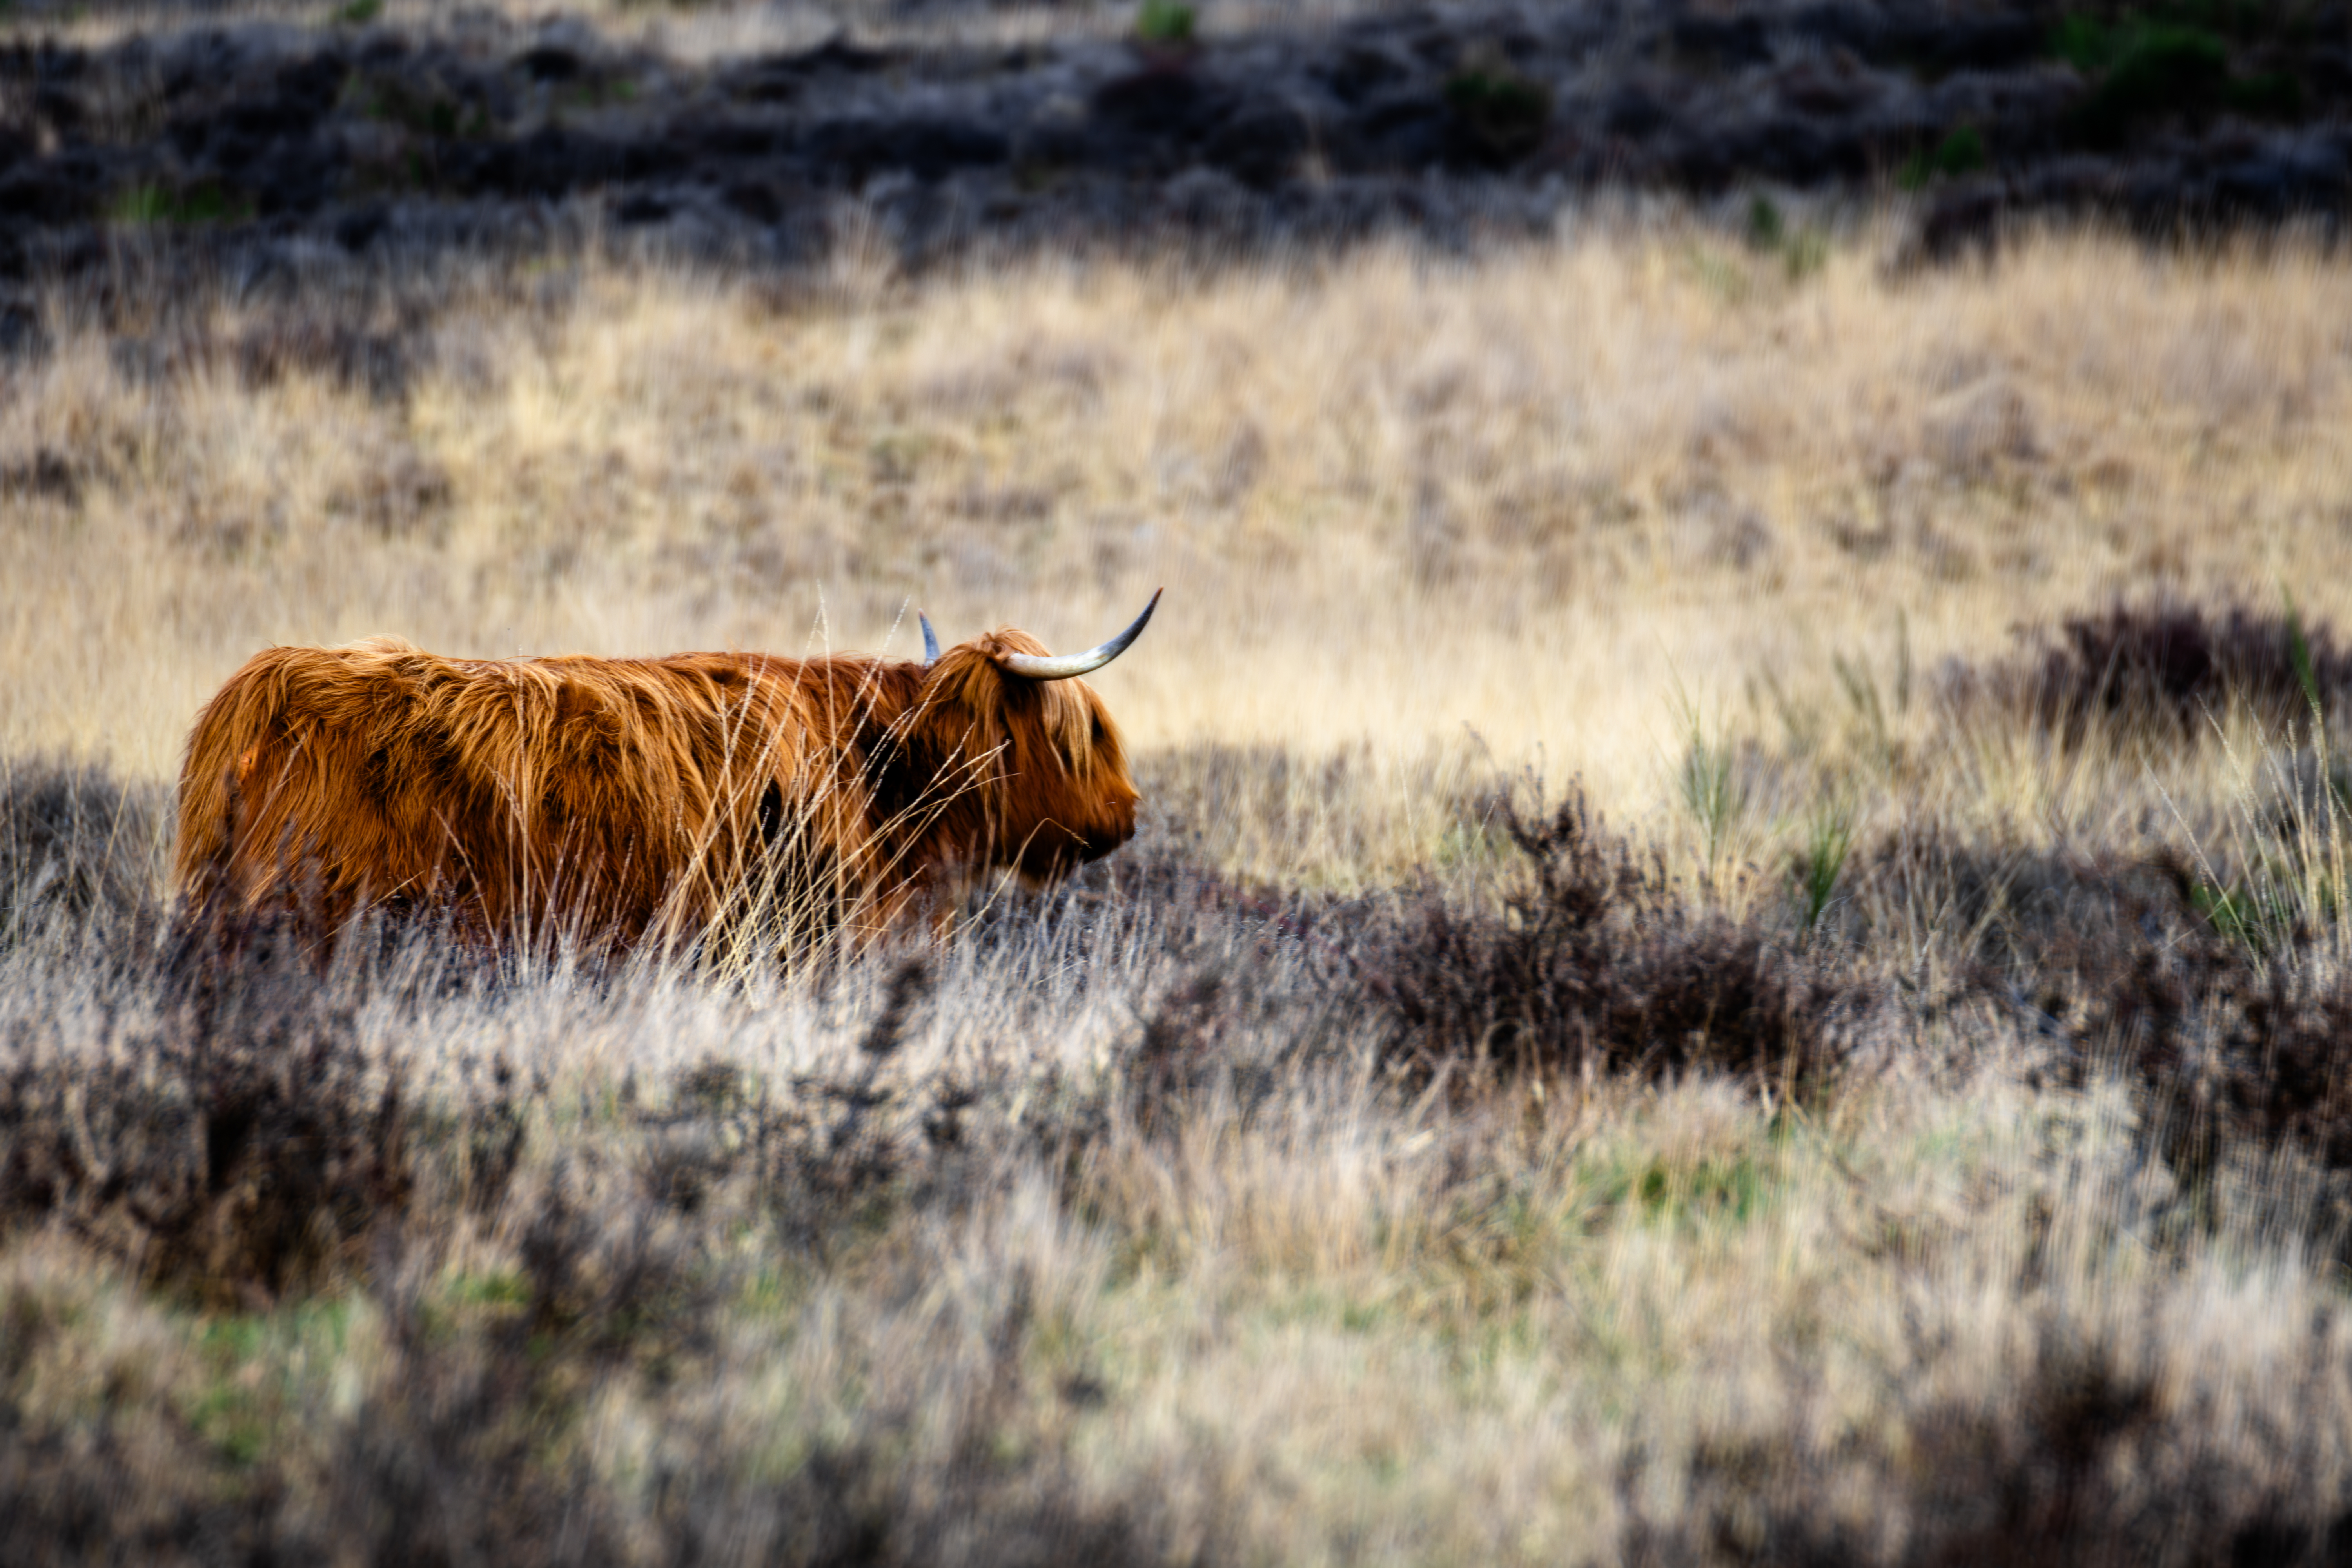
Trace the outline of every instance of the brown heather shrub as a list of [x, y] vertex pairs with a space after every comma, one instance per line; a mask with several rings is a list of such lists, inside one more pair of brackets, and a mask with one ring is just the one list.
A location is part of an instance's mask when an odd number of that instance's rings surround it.
[[[2021, 844], [2007, 837], [1965, 831], [1931, 819], [1906, 821], [1853, 853], [1842, 877], [1843, 896], [1837, 919], [1825, 924], [1842, 942], [1856, 949], [1900, 940], [1907, 933], [1933, 932], [1948, 955], [1959, 963], [1990, 965], [2002, 974], [2036, 972], [2052, 944], [2065, 934], [2105, 930], [2155, 910], [2175, 911], [2188, 907], [2176, 866], [2100, 848], [2090, 850]], [[1998, 986], [1995, 974], [1969, 976], [1970, 984]]]
[[385, 331], [372, 331], [354, 324], [346, 315], [329, 310], [282, 315], [244, 330], [234, 344], [234, 362], [247, 385], [268, 386], [290, 375], [305, 374], [328, 379], [342, 388], [362, 390], [379, 400], [396, 401], [406, 395], [417, 373], [424, 322], [407, 320]]
[[1984, 667], [1957, 667], [1946, 679], [1946, 697], [1964, 712], [1981, 707], [2032, 720], [2075, 746], [2090, 732], [2140, 734], [2168, 744], [2205, 737], [2233, 705], [2243, 706], [2267, 731], [2308, 725], [2314, 700], [2331, 712], [2352, 684], [2352, 658], [2324, 623], [2305, 623], [2290, 607], [2263, 612], [2241, 604], [2212, 606], [2158, 596], [2137, 604], [2119, 601], [2103, 612], [2066, 617], [2053, 632], [2026, 633], [2028, 647], [2011, 658]]
[[1864, 952], [1899, 934], [1908, 922], [1946, 933], [1952, 973], [1938, 1005], [1988, 1005], [2015, 1021], [2045, 1052], [2039, 1070], [2076, 1088], [2103, 1074], [2120, 1074], [2139, 1089], [2147, 1131], [2159, 1141], [2164, 1157], [2192, 1174], [2209, 1170], [2219, 1151], [2231, 1144], [2288, 1145], [2334, 1170], [2352, 1172], [2352, 980], [2328, 928], [2277, 912], [2267, 925], [2250, 913], [2243, 890], [2223, 894], [2208, 879], [2217, 868], [2168, 853], [2009, 848], [1927, 826], [1899, 832], [1856, 856], [1843, 941]]
[[0, 1226], [58, 1224], [161, 1286], [219, 1303], [255, 1302], [326, 1284], [354, 1263], [375, 1227], [398, 1215], [412, 1181], [400, 1085], [358, 1047], [350, 998], [327, 988], [294, 944], [240, 932], [235, 953], [194, 942], [173, 955], [149, 998], [116, 997], [96, 1051], [62, 1052], [19, 1024], [0, 1053]]
[[74, 1426], [26, 1420], [12, 1409], [11, 1419], [0, 1426], [0, 1514], [9, 1521], [11, 1560], [36, 1568], [87, 1563], [143, 1563], [163, 1568], [272, 1561], [268, 1521], [272, 1502], [259, 1482], [241, 1495], [226, 1488], [201, 1443], [184, 1434], [151, 1445], [122, 1430], [131, 1423], [109, 1423], [93, 1434]]
[[0, 763], [0, 951], [30, 933], [34, 915], [74, 922], [132, 920], [154, 912], [153, 887], [171, 811], [168, 792], [157, 786], [125, 785], [100, 770], [38, 759]]
[[2034, 981], [2044, 1022], [2069, 1047], [2061, 1058], [2072, 1082], [2100, 1069], [2122, 1068], [2142, 1086], [2168, 1160], [2190, 1173], [2209, 1170], [2221, 1149], [2231, 1142], [2290, 1143], [2336, 1171], [2352, 1171], [2352, 975], [2336, 957], [2316, 951], [2262, 956], [2236, 936], [2222, 934], [2188, 912], [2149, 910], [2141, 920], [2056, 941]]
[[1885, 986], [1858, 968], [1802, 949], [1795, 933], [1690, 902], [1656, 859], [1601, 833], [1578, 791], [1555, 806], [1526, 812], [1509, 792], [1496, 798], [1491, 820], [1517, 856], [1497, 902], [1468, 902], [1429, 889], [1401, 901], [1352, 951], [1364, 990], [1400, 1024], [1394, 1051], [1417, 1079], [1456, 1066], [1481, 1079], [1492, 1069], [1579, 1076], [1625, 1073], [1648, 1079], [1715, 1069], [1764, 1084], [1818, 1088], [1877, 1037], [1887, 1013]]
[[[2272, 1432], [2251, 1452], [2227, 1434], [2220, 1411], [2165, 1411], [2163, 1395], [2116, 1342], [2053, 1316], [2039, 1323], [2021, 1380], [1991, 1399], [1944, 1393], [1897, 1393], [1888, 1417], [1900, 1436], [1892, 1443], [1730, 1445], [1702, 1453], [1693, 1468], [1693, 1495], [1672, 1519], [1637, 1521], [1628, 1562], [1664, 1564], [1727, 1562], [1818, 1568], [1999, 1563], [2043, 1568], [2151, 1563], [2287, 1565], [2341, 1562], [2352, 1539], [2352, 1510], [2319, 1479], [2327, 1472], [2319, 1445], [2304, 1433]], [[1866, 1515], [1835, 1508], [1827, 1499], [1870, 1497]]]

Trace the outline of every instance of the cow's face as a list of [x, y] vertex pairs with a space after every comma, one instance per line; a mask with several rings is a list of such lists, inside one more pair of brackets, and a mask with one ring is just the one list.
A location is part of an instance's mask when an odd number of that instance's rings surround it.
[[1032, 880], [1049, 880], [1117, 848], [1133, 836], [1139, 799], [1118, 729], [1101, 696], [1068, 668], [1098, 668], [1134, 638], [1150, 610], [1128, 634], [1091, 654], [1056, 660], [1034, 638], [1015, 628], [1000, 628], [936, 656], [924, 680], [921, 725], [932, 741], [924, 750], [948, 761], [940, 771], [953, 837], [964, 853], [983, 864], [1014, 868]]

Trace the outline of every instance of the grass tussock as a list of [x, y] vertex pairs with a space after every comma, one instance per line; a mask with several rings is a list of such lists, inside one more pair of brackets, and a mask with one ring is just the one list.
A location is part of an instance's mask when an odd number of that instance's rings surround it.
[[1399, 908], [1385, 938], [1365, 960], [1370, 993], [1387, 1001], [1412, 1032], [1409, 1058], [1421, 1071], [1469, 1063], [1585, 1079], [1602, 1073], [1668, 1079], [1704, 1069], [1741, 1074], [1767, 1086], [1818, 1088], [1822, 1079], [1866, 1054], [1884, 988], [1809, 952], [1797, 932], [1696, 903], [1670, 880], [1662, 860], [1602, 837], [1579, 793], [1552, 806], [1498, 796], [1484, 826], [1517, 852], [1490, 902], [1480, 907], [1429, 893]]
[[1963, 710], [1986, 701], [2002, 706], [2079, 745], [2095, 727], [2106, 734], [2147, 731], [2160, 745], [2193, 744], [2215, 733], [2234, 707], [2262, 729], [2275, 731], [2327, 721], [2352, 681], [2352, 658], [2335, 646], [2325, 628], [2308, 629], [2291, 601], [2271, 611], [2238, 605], [2216, 608], [2159, 597], [2144, 605], [2118, 603], [2097, 614], [2071, 616], [2037, 639], [2040, 646], [1985, 671], [1955, 671], [1947, 694]]

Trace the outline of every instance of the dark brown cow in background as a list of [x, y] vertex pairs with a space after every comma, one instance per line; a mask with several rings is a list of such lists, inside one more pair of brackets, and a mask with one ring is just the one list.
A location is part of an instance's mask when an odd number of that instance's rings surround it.
[[877, 931], [970, 874], [1004, 868], [1047, 880], [1131, 837], [1138, 796], [1112, 715], [1083, 679], [1131, 645], [1157, 608], [1158, 594], [1130, 628], [1087, 654], [1055, 658], [1023, 631], [1003, 627], [941, 652], [925, 618], [923, 662], [850, 655], [798, 659], [761, 654], [701, 653], [651, 659], [441, 658], [389, 637], [334, 648], [276, 647], [249, 659], [198, 715], [180, 782], [177, 873], [184, 896], [216, 910], [302, 901], [334, 921], [368, 903], [445, 905], [487, 934], [529, 942], [563, 934], [618, 945], [698, 933], [775, 891], [857, 934]]

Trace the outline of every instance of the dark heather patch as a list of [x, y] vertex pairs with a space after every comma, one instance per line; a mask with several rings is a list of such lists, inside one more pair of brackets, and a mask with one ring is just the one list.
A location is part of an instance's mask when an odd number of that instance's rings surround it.
[[2271, 730], [2309, 725], [2315, 708], [2331, 713], [2352, 685], [2352, 658], [2326, 623], [2305, 622], [2286, 607], [2264, 611], [2235, 604], [2216, 608], [2160, 597], [2141, 604], [2117, 603], [2103, 612], [2067, 618], [2053, 630], [2027, 633], [2018, 655], [1989, 666], [1956, 668], [1945, 679], [1945, 698], [1962, 714], [1979, 710], [2021, 717], [2048, 728], [2069, 745], [2080, 744], [2092, 727], [2175, 743], [2211, 736], [2214, 722], [2240, 704]]
[[1822, 1087], [1874, 1033], [1885, 996], [1876, 978], [1794, 947], [1785, 931], [1687, 904], [1669, 882], [1659, 861], [1602, 834], [1578, 794], [1531, 816], [1508, 795], [1499, 798], [1491, 816], [1520, 858], [1500, 907], [1461, 905], [1433, 890], [1403, 899], [1369, 923], [1352, 951], [1366, 994], [1399, 1023], [1393, 1050], [1417, 1077], [1462, 1067], [1473, 1082], [1493, 1069], [1545, 1073], [1626, 1072], [1653, 1079], [1707, 1068], [1767, 1082]]

